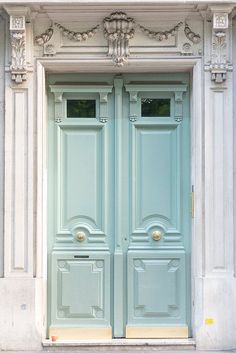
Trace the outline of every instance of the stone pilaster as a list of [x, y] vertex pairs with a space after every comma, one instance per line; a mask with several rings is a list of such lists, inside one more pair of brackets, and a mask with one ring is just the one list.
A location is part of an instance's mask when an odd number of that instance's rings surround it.
[[203, 268], [202, 277], [198, 284], [198, 293], [201, 293], [201, 299], [197, 304], [196, 311], [201, 312], [196, 327], [196, 337], [198, 348], [215, 349], [229, 349], [236, 346], [235, 332], [236, 328], [236, 283], [234, 275], [233, 202], [233, 93], [231, 52], [232, 44], [232, 31], [230, 15], [232, 8], [223, 5], [219, 7], [211, 7], [205, 21], [205, 63], [204, 84], [204, 166], [205, 194], [205, 228], [203, 242]]
[[35, 136], [34, 73], [30, 72], [31, 62], [30, 48], [33, 48], [33, 36], [29, 9], [23, 6], [4, 7], [9, 18], [9, 31], [6, 36], [6, 41], [9, 45], [9, 57], [6, 61], [5, 67], [5, 165], [4, 196], [5, 200], [4, 211], [4, 278], [0, 278], [0, 345], [2, 349], [40, 349], [43, 323], [42, 303], [43, 291], [43, 281], [35, 277], [35, 208], [36, 198], [35, 175]]

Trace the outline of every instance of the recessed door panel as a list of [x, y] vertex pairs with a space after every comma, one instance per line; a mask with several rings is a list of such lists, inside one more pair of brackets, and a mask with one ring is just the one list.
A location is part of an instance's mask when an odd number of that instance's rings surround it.
[[[89, 330], [90, 327], [106, 327], [108, 336], [110, 332], [110, 286], [109, 282], [110, 274], [110, 257], [109, 253], [99, 253], [95, 252], [83, 253], [77, 251], [72, 253], [59, 251], [61, 252], [53, 252], [52, 257], [52, 296], [53, 300], [51, 306], [51, 325], [52, 329], [51, 332], [55, 332], [55, 327], [67, 328], [70, 327], [85, 327]], [[61, 331], [61, 335], [66, 334]], [[97, 332], [99, 337], [100, 331]]]
[[[174, 84], [168, 75], [162, 75], [159, 83], [159, 75], [139, 75], [135, 74], [90, 76], [80, 74], [73, 76], [49, 76], [51, 92], [49, 110], [49, 183], [48, 231], [49, 245], [49, 334], [65, 340], [121, 338], [184, 338], [190, 335], [190, 177], [188, 95], [188, 75], [177, 74]], [[73, 85], [67, 83], [76, 79]]]
[[58, 208], [62, 211], [63, 228], [69, 224], [73, 223], [77, 220], [88, 222], [94, 228], [101, 228], [102, 222], [101, 194], [103, 185], [102, 178], [103, 157], [102, 152], [102, 142], [103, 136], [101, 126], [92, 128], [77, 126], [71, 127], [63, 127], [60, 129], [61, 137], [61, 141], [59, 141], [61, 148], [61, 167], [59, 171], [61, 178], [60, 188], [62, 196], [61, 203]]
[[185, 270], [185, 253], [178, 251], [151, 251], [144, 253], [136, 251], [130, 251], [128, 254], [128, 266], [129, 270], [128, 281], [128, 289], [129, 295], [128, 300], [129, 314], [128, 327], [136, 324], [143, 326], [147, 325], [151, 326], [180, 324], [185, 325], [185, 303], [186, 299], [185, 290], [185, 283], [186, 279]]
[[176, 126], [172, 127], [155, 126], [151, 127], [138, 125], [134, 127], [136, 131], [134, 144], [133, 148], [135, 161], [136, 163], [134, 172], [135, 178], [135, 188], [133, 191], [135, 197], [133, 211], [136, 207], [135, 227], [143, 227], [149, 223], [155, 221], [163, 222], [170, 225], [176, 225], [177, 211], [177, 199], [179, 187], [177, 177], [177, 167], [178, 151], [176, 142], [177, 140], [177, 131]]

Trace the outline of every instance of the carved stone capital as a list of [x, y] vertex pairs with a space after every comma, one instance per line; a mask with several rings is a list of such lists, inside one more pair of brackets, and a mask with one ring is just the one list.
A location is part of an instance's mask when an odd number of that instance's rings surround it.
[[227, 72], [232, 71], [233, 67], [231, 63], [231, 59], [229, 55], [230, 51], [229, 48], [230, 44], [229, 40], [230, 40], [229, 30], [230, 32], [229, 23], [229, 11], [222, 9], [212, 7], [213, 14], [213, 18], [211, 50], [211, 60], [205, 64], [205, 71], [209, 71], [211, 75], [211, 80], [218, 84], [224, 82], [227, 78]]
[[25, 53], [25, 31], [13, 30], [11, 30], [10, 33], [12, 52], [12, 57], [10, 69], [11, 70], [12, 80], [13, 80], [17, 83], [22, 83], [22, 81], [26, 80], [26, 76], [27, 70], [26, 66]]
[[26, 58], [26, 31], [25, 27], [26, 21], [26, 17], [29, 11], [29, 9], [25, 7], [21, 6], [16, 6], [14, 7], [5, 7], [5, 9], [8, 13], [10, 17], [10, 31], [11, 53], [11, 63], [10, 67], [12, 80], [17, 83], [21, 83], [26, 80], [27, 71]]

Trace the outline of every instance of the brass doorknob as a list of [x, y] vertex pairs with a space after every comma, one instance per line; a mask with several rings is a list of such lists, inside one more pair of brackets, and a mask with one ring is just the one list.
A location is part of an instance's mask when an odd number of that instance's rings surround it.
[[86, 239], [86, 236], [84, 232], [79, 231], [79, 232], [76, 233], [75, 238], [77, 241], [82, 242]]
[[152, 236], [153, 240], [158, 241], [161, 239], [162, 235], [162, 233], [161, 232], [157, 230], [158, 231], [153, 231]]

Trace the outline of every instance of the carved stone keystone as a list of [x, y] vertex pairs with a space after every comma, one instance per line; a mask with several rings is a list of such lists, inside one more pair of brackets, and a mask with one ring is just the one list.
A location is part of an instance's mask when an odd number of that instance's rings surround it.
[[103, 21], [104, 31], [104, 35], [108, 41], [108, 56], [111, 56], [114, 62], [118, 66], [123, 66], [130, 54], [129, 51], [129, 41], [134, 35], [134, 26], [135, 22], [133, 18], [128, 17], [125, 13], [121, 12], [116, 12], [107, 17]]

